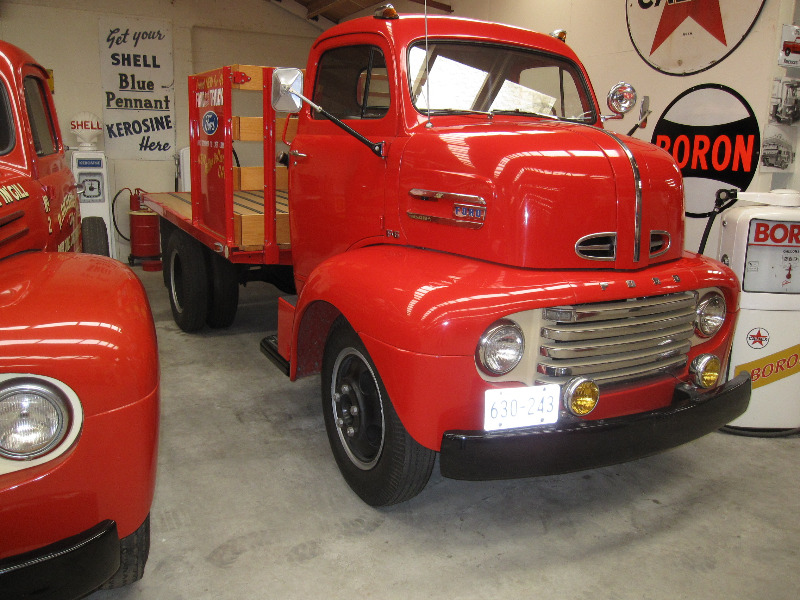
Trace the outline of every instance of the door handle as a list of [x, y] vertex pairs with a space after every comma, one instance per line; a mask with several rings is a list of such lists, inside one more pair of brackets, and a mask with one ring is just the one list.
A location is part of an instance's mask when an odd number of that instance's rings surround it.
[[294, 150], [290, 150], [289, 154], [295, 157], [300, 158], [307, 158], [308, 156], [307, 154], [299, 152], [300, 151]]

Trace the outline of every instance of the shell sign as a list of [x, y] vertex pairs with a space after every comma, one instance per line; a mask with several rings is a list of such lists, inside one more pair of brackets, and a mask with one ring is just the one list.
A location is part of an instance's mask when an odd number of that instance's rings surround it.
[[654, 69], [669, 75], [685, 76], [700, 72], [710, 68], [731, 54], [746, 37], [758, 18], [765, 1], [719, 0], [627, 0], [626, 12], [629, 35], [636, 50], [643, 60]]

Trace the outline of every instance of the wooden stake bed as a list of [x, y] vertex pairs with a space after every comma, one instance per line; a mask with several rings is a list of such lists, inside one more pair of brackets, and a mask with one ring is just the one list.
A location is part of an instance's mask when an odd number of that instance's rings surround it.
[[[255, 191], [235, 191], [233, 195], [233, 206], [235, 241], [238, 248], [244, 251], [258, 251], [264, 247], [264, 209], [263, 192]], [[170, 192], [168, 193], [149, 193], [144, 196], [145, 201], [159, 205], [188, 223], [192, 222], [191, 192]], [[290, 246], [288, 193], [284, 190], [276, 190], [276, 240], [279, 246], [285, 249]]]
[[[271, 106], [271, 87], [263, 84], [271, 81], [273, 68], [245, 65], [233, 65], [189, 76], [189, 93], [191, 192], [144, 194], [145, 204], [201, 242], [234, 262], [285, 264], [290, 260], [290, 244], [287, 167], [276, 164], [276, 142], [283, 141], [289, 144], [296, 131], [297, 120], [288, 116], [277, 116]], [[257, 116], [233, 116], [234, 93], [261, 93], [262, 114]], [[261, 164], [238, 166], [234, 144], [259, 144], [263, 150]], [[265, 204], [264, 198], [275, 199]]]

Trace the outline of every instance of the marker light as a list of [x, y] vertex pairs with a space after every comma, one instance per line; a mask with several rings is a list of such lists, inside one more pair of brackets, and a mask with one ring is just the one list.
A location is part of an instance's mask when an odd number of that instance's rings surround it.
[[522, 331], [516, 323], [508, 320], [499, 320], [485, 331], [480, 340], [476, 352], [476, 361], [480, 368], [490, 375], [496, 376], [506, 374], [515, 368], [521, 360], [524, 352], [524, 336]]
[[719, 380], [721, 369], [721, 362], [719, 358], [710, 354], [704, 354], [696, 357], [692, 362], [690, 366], [690, 372], [694, 374], [695, 382], [697, 386], [704, 388], [710, 388], [715, 386]]
[[395, 8], [390, 4], [388, 4], [377, 8], [374, 14], [374, 17], [380, 19], [398, 19], [399, 16]]
[[589, 379], [581, 377], [575, 377], [566, 384], [563, 391], [563, 400], [565, 408], [571, 413], [576, 416], [585, 416], [592, 412], [596, 406], [599, 400], [599, 389], [596, 383]]

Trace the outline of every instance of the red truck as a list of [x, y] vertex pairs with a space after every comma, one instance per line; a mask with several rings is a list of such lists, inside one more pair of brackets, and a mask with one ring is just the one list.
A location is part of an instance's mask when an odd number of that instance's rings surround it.
[[159, 369], [155, 331], [148, 301], [140, 281], [128, 267], [109, 258], [82, 253], [79, 190], [68, 166], [46, 71], [26, 52], [0, 41], [0, 312], [0, 580], [1, 598], [80, 598], [101, 586], [116, 587], [141, 578], [149, 550], [149, 513], [154, 494], [159, 416]]
[[[278, 300], [278, 332], [262, 341], [262, 350], [293, 379], [321, 373], [322, 412], [333, 454], [346, 482], [367, 503], [378, 506], [407, 500], [423, 490], [439, 453], [441, 474], [454, 479], [491, 479], [553, 474], [623, 462], [677, 446], [720, 428], [747, 408], [751, 384], [745, 376], [723, 383], [738, 306], [739, 285], [733, 273], [718, 262], [684, 251], [683, 181], [673, 158], [653, 145], [606, 130], [586, 72], [574, 52], [560, 39], [509, 26], [448, 17], [399, 16], [385, 10], [329, 29], [314, 42], [305, 71], [234, 65], [189, 77], [192, 193], [146, 194], [143, 201], [161, 216], [166, 281], [176, 322], [186, 331], [230, 324], [235, 314], [238, 285], [254, 279], [270, 280], [289, 293]], [[236, 165], [234, 145], [250, 140], [263, 146], [263, 167]], [[247, 88], [262, 94], [263, 114], [235, 117], [232, 107]], [[633, 89], [615, 85], [609, 105], [632, 106]]]

